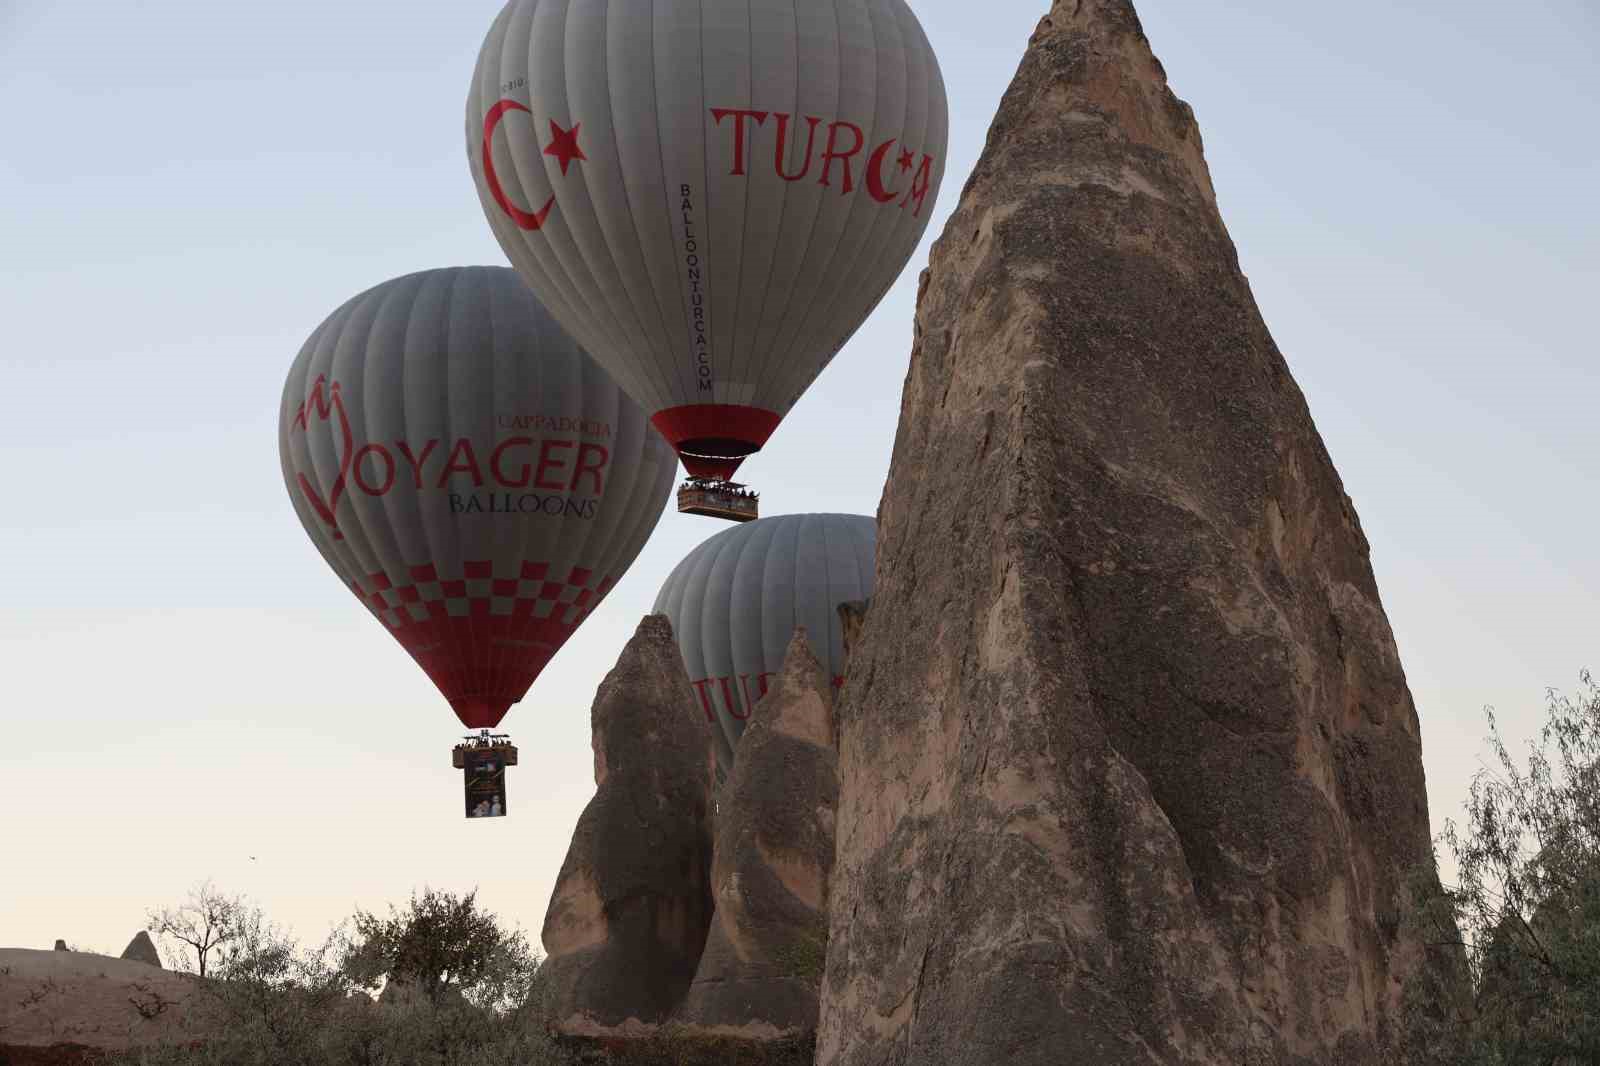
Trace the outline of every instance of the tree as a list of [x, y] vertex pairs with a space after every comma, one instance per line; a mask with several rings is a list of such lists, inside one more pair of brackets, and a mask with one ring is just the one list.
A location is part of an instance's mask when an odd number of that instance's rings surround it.
[[[500, 930], [494, 916], [478, 909], [474, 895], [459, 897], [429, 890], [386, 918], [360, 912], [334, 929], [320, 945], [302, 946], [255, 908], [240, 901], [222, 939], [213, 942], [208, 973], [187, 1009], [188, 1030], [182, 1043], [135, 1048], [110, 1060], [124, 1066], [577, 1066], [549, 1032], [535, 955], [521, 932]], [[382, 1005], [366, 992], [388, 979]]]
[[524, 1000], [540, 959], [520, 930], [503, 931], [494, 915], [478, 908], [476, 890], [463, 896], [426, 888], [420, 896], [414, 894], [406, 910], [398, 910], [391, 904], [388, 918], [357, 910], [352, 920], [355, 935], [343, 963], [344, 974], [361, 988], [374, 989], [385, 982], [397, 990], [413, 987], [435, 1006], [459, 997], [478, 1006], [497, 1009]]
[[176, 907], [148, 912], [147, 929], [169, 945], [174, 941], [185, 947], [176, 956], [182, 960], [192, 956], [193, 969], [203, 978], [207, 976], [211, 953], [237, 939], [252, 916], [258, 914], [242, 897], [218, 892], [208, 880], [191, 888], [187, 899]]
[[1410, 919], [1429, 945], [1460, 951], [1471, 980], [1471, 1000], [1457, 1004], [1435, 986], [1411, 1004], [1408, 1035], [1412, 1060], [1495, 1066], [1580, 1066], [1600, 1062], [1600, 686], [1585, 672], [1577, 698], [1549, 692], [1547, 721], [1523, 768], [1510, 753], [1489, 710], [1490, 744], [1497, 765], [1476, 775], [1469, 791], [1466, 826], [1448, 822], [1441, 839], [1458, 863], [1458, 884], [1429, 890], [1423, 877], [1413, 895]]

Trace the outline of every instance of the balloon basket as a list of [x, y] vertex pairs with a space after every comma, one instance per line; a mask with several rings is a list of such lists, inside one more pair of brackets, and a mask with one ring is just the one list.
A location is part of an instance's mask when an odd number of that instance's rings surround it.
[[469, 736], [452, 749], [452, 766], [463, 771], [465, 806], [465, 816], [469, 818], [502, 817], [507, 813], [506, 768], [518, 765], [518, 749], [510, 743], [509, 735], [491, 733], [486, 729], [475, 735]]
[[740, 523], [759, 519], [759, 495], [741, 484], [713, 479], [690, 477], [678, 490], [677, 496], [679, 513], [717, 518]]

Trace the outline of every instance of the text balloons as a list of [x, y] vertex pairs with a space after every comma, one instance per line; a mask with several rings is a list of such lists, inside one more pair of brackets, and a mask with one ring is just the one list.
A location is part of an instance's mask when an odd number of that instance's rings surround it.
[[695, 704], [720, 728], [720, 753], [724, 767], [732, 765], [733, 748], [771, 677], [779, 671], [796, 626], [804, 625], [813, 651], [836, 686], [842, 681], [843, 649], [837, 605], [870, 597], [875, 567], [876, 525], [871, 517], [839, 514], [808, 514], [773, 517], [748, 523], [715, 535], [691, 552], [666, 579], [653, 608], [670, 619], [695, 693]]
[[694, 475], [727, 478], [743, 457], [758, 449], [902, 272], [931, 218], [945, 166], [948, 103], [937, 59], [906, 0], [651, 0], [510, 0], [484, 40], [465, 117], [468, 152], [481, 203], [504, 251], [545, 305], [648, 413]]
[[280, 408], [279, 449], [285, 481], [300, 521], [327, 562], [427, 673], [468, 728], [493, 728], [634, 560], [664, 509], [677, 464], [640, 410], [552, 319], [511, 269], [470, 267], [429, 271], [390, 280], [346, 302], [311, 335], [290, 369]]

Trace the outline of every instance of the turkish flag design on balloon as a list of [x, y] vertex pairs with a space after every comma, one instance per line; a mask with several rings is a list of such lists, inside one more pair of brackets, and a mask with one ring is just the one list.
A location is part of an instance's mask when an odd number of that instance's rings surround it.
[[484, 212], [508, 258], [549, 309], [642, 407], [695, 475], [730, 477], [743, 458], [757, 450], [899, 277], [931, 219], [945, 167], [948, 104], [937, 60], [906, 0], [654, 0], [643, 17], [615, 17], [612, 4], [561, 0], [509, 0], [483, 43], [466, 110], [468, 155]]
[[395, 279], [359, 295], [334, 312], [307, 341], [290, 370], [280, 408], [279, 447], [285, 483], [303, 527], [332, 569], [426, 672], [468, 728], [492, 728], [522, 698], [541, 671], [630, 566], [663, 513], [675, 471], [673, 455], [641, 411], [559, 326], [511, 269], [476, 267], [429, 271]]

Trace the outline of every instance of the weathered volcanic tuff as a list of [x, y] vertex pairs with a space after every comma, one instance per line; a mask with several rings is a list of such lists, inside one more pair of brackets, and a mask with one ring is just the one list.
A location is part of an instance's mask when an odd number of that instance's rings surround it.
[[869, 601], [853, 601], [839, 604], [836, 609], [841, 622], [843, 647], [846, 665], [845, 670], [847, 675], [850, 657], [863, 629]]
[[159, 954], [147, 931], [139, 930], [131, 940], [120, 957], [125, 960], [141, 962], [160, 968], [162, 964]]
[[624, 1036], [647, 1034], [679, 1005], [696, 971], [714, 907], [709, 882], [714, 751], [711, 727], [695, 706], [670, 624], [664, 616], [646, 616], [598, 691], [591, 713], [597, 792], [581, 816], [554, 891], [542, 931], [555, 1027], [569, 1035]]
[[720, 798], [712, 879], [717, 907], [704, 955], [679, 1018], [696, 1032], [767, 1041], [816, 1031], [818, 995], [827, 935], [827, 887], [834, 860], [834, 837], [838, 784], [829, 681], [809, 645], [804, 627], [796, 630], [778, 676], [737, 745], [735, 765]]
[[[19, 1047], [60, 1048], [64, 1045], [119, 1051], [139, 1046], [193, 1037], [204, 1030], [194, 999], [195, 983], [186, 975], [170, 973], [144, 962], [86, 952], [0, 949], [0, 1063], [21, 1055]], [[62, 1050], [63, 1061], [77, 1053]]]
[[1406, 868], [1430, 855], [1417, 717], [1374, 580], [1366, 539], [1300, 392], [1264, 326], [1219, 215], [1192, 111], [1170, 92], [1128, 0], [1058, 0], [1039, 26], [920, 287], [914, 348], [892, 464], [880, 509], [876, 589], [841, 698], [839, 835], [818, 1066], [1120, 1064], [1374, 1064], [1418, 951], [1397, 932], [1395, 893]]

